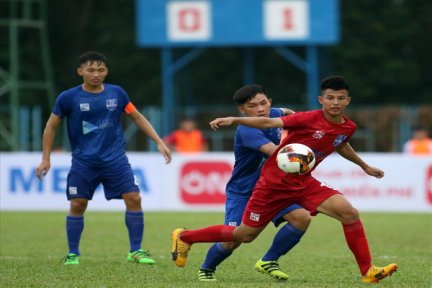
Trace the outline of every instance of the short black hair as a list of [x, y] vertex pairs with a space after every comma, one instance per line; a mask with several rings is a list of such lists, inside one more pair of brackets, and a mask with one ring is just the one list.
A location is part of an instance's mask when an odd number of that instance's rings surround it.
[[341, 76], [331, 76], [324, 78], [321, 82], [321, 91], [323, 91], [327, 89], [338, 90], [347, 90], [349, 93], [349, 85], [347, 81]]
[[107, 59], [102, 53], [94, 51], [88, 51], [84, 53], [79, 57], [79, 66], [80, 66], [85, 63], [90, 62], [90, 64], [93, 64], [93, 62], [96, 62], [105, 64], [107, 67]]
[[235, 92], [233, 96], [233, 101], [238, 105], [242, 105], [260, 93], [265, 95], [267, 98], [267, 92], [264, 87], [258, 84], [249, 84], [242, 87]]

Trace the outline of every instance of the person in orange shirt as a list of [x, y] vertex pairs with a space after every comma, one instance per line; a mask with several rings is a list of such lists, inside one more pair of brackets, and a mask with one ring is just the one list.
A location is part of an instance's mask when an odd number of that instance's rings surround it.
[[413, 155], [432, 155], [432, 139], [428, 137], [428, 130], [424, 127], [419, 126], [413, 129], [413, 134], [412, 138], [405, 143], [403, 149], [404, 152]]
[[193, 153], [207, 151], [208, 149], [208, 145], [206, 140], [202, 132], [197, 128], [197, 124], [195, 120], [191, 118], [184, 118], [180, 123], [179, 128], [168, 135], [164, 137], [165, 143], [172, 149], [178, 152], [183, 153]]

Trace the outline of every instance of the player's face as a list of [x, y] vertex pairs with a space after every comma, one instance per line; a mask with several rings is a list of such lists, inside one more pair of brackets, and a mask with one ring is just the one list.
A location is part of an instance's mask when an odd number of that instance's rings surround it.
[[351, 97], [349, 97], [348, 91], [344, 89], [339, 90], [325, 89], [322, 95], [318, 97], [319, 101], [322, 106], [324, 113], [329, 116], [332, 117], [342, 116], [346, 107], [350, 104]]
[[108, 69], [105, 64], [101, 62], [95, 61], [92, 62], [88, 61], [80, 66], [77, 71], [80, 76], [82, 76], [84, 83], [84, 85], [94, 88], [95, 87], [101, 86], [103, 82], [108, 74]]
[[238, 110], [242, 113], [249, 117], [269, 117], [270, 110], [271, 106], [271, 99], [267, 98], [267, 96], [263, 94], [259, 93], [241, 106], [238, 106]]

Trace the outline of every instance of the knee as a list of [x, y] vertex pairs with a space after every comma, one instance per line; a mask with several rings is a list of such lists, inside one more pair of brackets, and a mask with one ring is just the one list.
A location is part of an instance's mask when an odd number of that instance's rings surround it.
[[239, 247], [241, 244], [241, 242], [222, 242], [222, 246], [227, 250], [232, 251]]
[[129, 193], [123, 194], [123, 197], [127, 210], [135, 211], [137, 210], [141, 210], [141, 197], [139, 193], [137, 192], [133, 192]]
[[342, 223], [347, 224], [352, 223], [358, 220], [359, 220], [359, 214], [358, 210], [351, 206], [351, 207], [348, 208], [341, 211], [340, 215], [341, 217]]
[[297, 209], [285, 215], [288, 217], [284, 217], [287, 222], [296, 228], [303, 231], [306, 231], [308, 227], [312, 220], [312, 218], [310, 215], [309, 211], [308, 211], [304, 209]]
[[70, 203], [70, 215], [75, 216], [82, 216], [84, 213], [86, 209], [88, 201], [85, 199], [72, 199]]

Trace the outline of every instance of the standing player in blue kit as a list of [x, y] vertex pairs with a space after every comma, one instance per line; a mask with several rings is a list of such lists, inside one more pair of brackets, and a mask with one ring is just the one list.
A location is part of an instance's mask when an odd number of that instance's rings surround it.
[[142, 132], [154, 141], [167, 164], [171, 162], [171, 152], [161, 139], [148, 120], [137, 110], [125, 91], [120, 86], [104, 83], [105, 78], [108, 74], [107, 61], [103, 54], [96, 52], [85, 52], [79, 59], [78, 75], [82, 77], [83, 83], [61, 93], [58, 97], [51, 115], [48, 120], [43, 135], [43, 153], [42, 160], [36, 170], [36, 175], [40, 180], [50, 170], [50, 156], [57, 130], [63, 118], [67, 118], [67, 129], [72, 151], [72, 165], [67, 178], [67, 187], [66, 194], [70, 204], [69, 214], [66, 218], [66, 228], [69, 251], [64, 261], [64, 265], [79, 264], [79, 244], [84, 225], [84, 216], [89, 200], [91, 200], [98, 185], [102, 183], [106, 200], [123, 199], [126, 205], [125, 220], [129, 235], [130, 249], [127, 257], [128, 261], [143, 264], [154, 264], [155, 262], [141, 247], [144, 229], [144, 219], [139, 188], [125, 151], [126, 144], [121, 123], [121, 116], [126, 113]]

